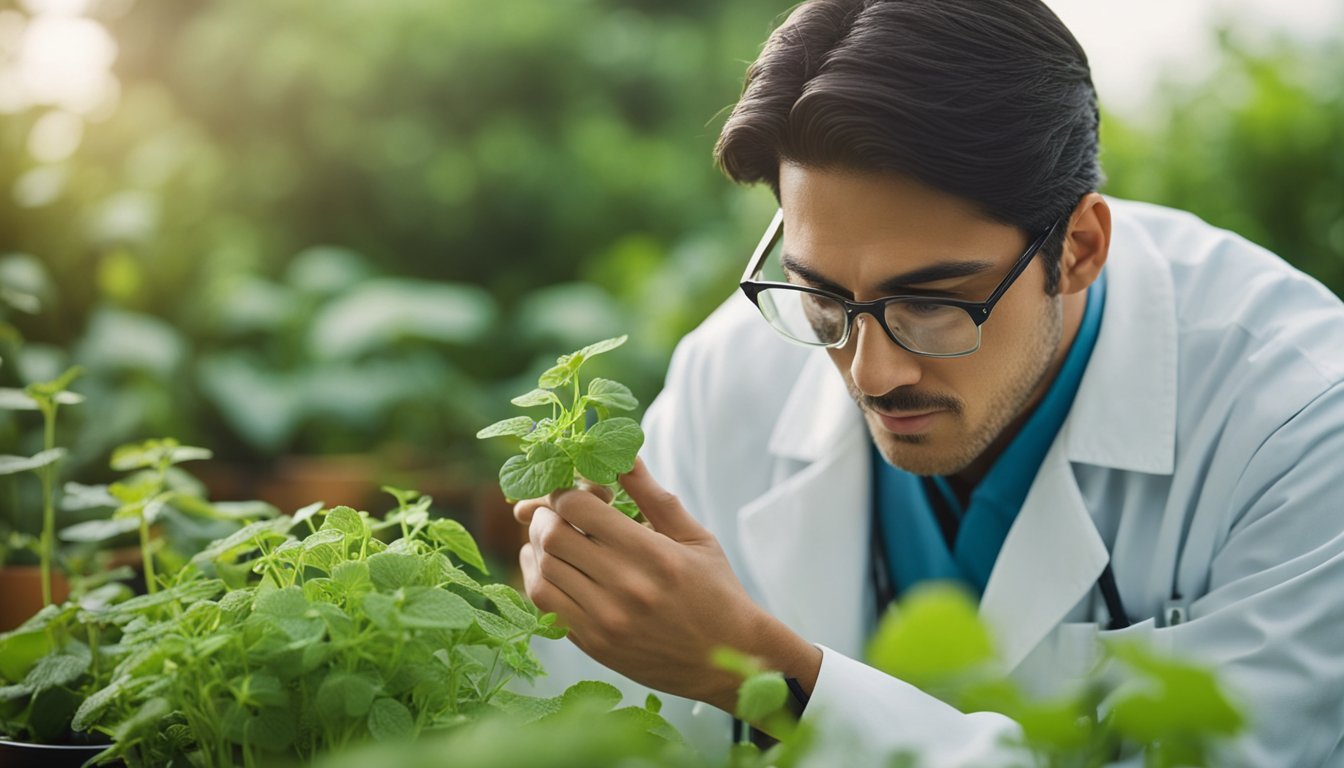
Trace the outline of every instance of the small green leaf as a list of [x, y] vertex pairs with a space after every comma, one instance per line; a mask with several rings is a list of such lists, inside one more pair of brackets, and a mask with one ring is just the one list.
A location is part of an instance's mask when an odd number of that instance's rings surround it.
[[557, 359], [557, 364], [541, 374], [538, 380], [538, 387], [544, 389], [554, 389], [569, 383], [575, 377], [583, 360], [574, 355], [564, 355]]
[[423, 561], [415, 555], [393, 552], [384, 552], [367, 557], [367, 562], [370, 578], [375, 587], [381, 591], [389, 592], [402, 587], [419, 585], [424, 566]]
[[66, 685], [76, 680], [90, 668], [91, 656], [86, 648], [83, 654], [58, 654], [42, 657], [23, 680], [23, 684], [35, 693], [58, 686]]
[[399, 701], [387, 698], [379, 698], [373, 702], [369, 710], [368, 721], [369, 732], [375, 740], [393, 742], [407, 740], [414, 736], [415, 728], [414, 719], [409, 709]]
[[661, 712], [662, 704], [661, 700], [655, 694], [651, 693], [647, 695], [645, 702], [645, 709], [656, 714]]
[[882, 619], [868, 649], [869, 662], [882, 671], [922, 688], [938, 685], [992, 661], [996, 656], [988, 629], [978, 615], [975, 602], [958, 587], [943, 582], [913, 589], [903, 598], [899, 606], [889, 611]]
[[604, 712], [609, 711], [621, 703], [622, 695], [619, 689], [612, 685], [604, 682], [589, 680], [585, 680], [572, 685], [564, 691], [560, 698], [561, 708], [566, 709], [578, 707]]
[[326, 512], [323, 523], [320, 530], [333, 529], [338, 530], [351, 537], [361, 539], [367, 536], [367, 531], [365, 522], [359, 513], [347, 506], [338, 506]]
[[474, 539], [462, 524], [456, 520], [445, 518], [431, 522], [425, 534], [430, 540], [453, 553], [463, 562], [475, 568], [482, 573], [488, 574], [488, 571]]
[[514, 499], [526, 499], [544, 496], [557, 489], [571, 487], [573, 483], [574, 464], [569, 456], [558, 446], [548, 443], [539, 443], [532, 446], [528, 454], [511, 457], [500, 470], [500, 485], [507, 498]]
[[613, 350], [623, 345], [628, 339], [628, 335], [622, 335], [622, 336], [611, 338], [588, 345], [574, 354], [582, 360], [583, 362], [596, 356]]
[[66, 448], [54, 448], [37, 453], [31, 457], [0, 455], [0, 475], [7, 475], [40, 469], [54, 464], [66, 455]]
[[511, 402], [513, 405], [521, 407], [532, 407], [550, 404], [561, 404], [558, 396], [552, 391], [548, 389], [536, 388], [529, 392], [513, 398]]
[[484, 439], [503, 436], [515, 436], [520, 437], [526, 435], [533, 430], [535, 423], [532, 418], [525, 416], [519, 416], [502, 420], [482, 429], [475, 434], [478, 439]]
[[50, 381], [34, 383], [25, 387], [24, 392], [35, 401], [55, 401], [59, 402], [59, 398], [77, 378], [83, 374], [83, 369], [77, 365], [68, 369], [55, 379]]
[[789, 695], [789, 690], [782, 676], [776, 672], [767, 672], [748, 677], [739, 689], [735, 713], [737, 717], [748, 722], [759, 723], [764, 721], [770, 716], [784, 708]]
[[319, 501], [308, 505], [296, 511], [292, 516], [292, 522], [296, 525], [311, 518], [322, 510], [323, 506], [323, 502]]
[[330, 727], [339, 727], [346, 717], [364, 717], [368, 712], [378, 692], [378, 686], [367, 677], [360, 674], [336, 671], [328, 675], [318, 689], [316, 697], [317, 711], [322, 721]]
[[67, 482], [63, 487], [63, 492], [61, 502], [61, 508], [66, 511], [79, 511], [118, 506], [119, 502], [110, 494], [106, 485], [89, 485], [73, 482]]
[[562, 440], [560, 446], [572, 460], [575, 468], [590, 481], [601, 484], [615, 483], [619, 475], [632, 471], [639, 449], [643, 446], [644, 434], [637, 422], [630, 418], [620, 417], [601, 422], [576, 438]]
[[586, 397], [591, 403], [615, 410], [630, 411], [638, 409], [638, 401], [628, 387], [615, 381], [601, 378], [595, 378], [590, 381]]
[[443, 589], [427, 587], [411, 587], [406, 590], [407, 597], [396, 618], [404, 626], [413, 628], [458, 630], [470, 627], [474, 619], [474, 609], [460, 596]]
[[397, 501], [399, 506], [404, 507], [409, 505], [421, 496], [420, 491], [410, 490], [404, 490], [392, 486], [384, 485], [381, 490], [393, 496]]
[[119, 471], [128, 471], [144, 468], [153, 468], [164, 464], [173, 465], [188, 461], [208, 459], [214, 455], [207, 449], [190, 446], [182, 446], [174, 438], [151, 439], [137, 444], [122, 445], [114, 450], [110, 463], [112, 468]]

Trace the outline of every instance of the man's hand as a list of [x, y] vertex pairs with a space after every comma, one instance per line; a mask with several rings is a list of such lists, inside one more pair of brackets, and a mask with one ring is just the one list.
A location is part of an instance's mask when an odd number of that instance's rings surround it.
[[738, 581], [716, 539], [683, 508], [677, 497], [659, 487], [641, 460], [619, 480], [653, 528], [632, 521], [592, 492], [571, 489], [516, 504], [515, 519], [529, 526], [529, 541], [519, 553], [527, 594], [541, 610], [554, 612], [570, 631], [569, 638], [584, 652], [606, 666], [646, 686], [734, 711], [739, 678], [714, 666], [709, 659], [714, 647], [728, 646], [761, 658], [766, 666], [796, 678], [810, 692], [820, 666], [821, 653], [755, 604]]

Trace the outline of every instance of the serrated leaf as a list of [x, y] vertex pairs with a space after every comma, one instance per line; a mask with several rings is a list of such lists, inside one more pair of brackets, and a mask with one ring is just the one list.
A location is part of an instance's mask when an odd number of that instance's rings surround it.
[[91, 656], [85, 648], [85, 653], [77, 655], [64, 653], [46, 656], [40, 659], [24, 678], [23, 685], [35, 693], [59, 686], [66, 685], [76, 680], [90, 668]]
[[344, 543], [346, 533], [333, 528], [325, 528], [304, 538], [299, 544], [304, 552], [309, 552], [319, 547], [334, 544]]
[[512, 398], [511, 403], [516, 406], [523, 407], [532, 407], [550, 404], [560, 404], [559, 397], [552, 391], [548, 389], [536, 388], [525, 394]]
[[445, 518], [430, 522], [425, 534], [430, 540], [453, 553], [463, 562], [475, 568], [482, 573], [489, 574], [474, 538], [458, 520]]
[[474, 619], [474, 608], [458, 595], [443, 589], [427, 587], [413, 587], [407, 589], [407, 596], [397, 615], [398, 621], [404, 626], [413, 628], [458, 630], [470, 627]]
[[214, 541], [191, 559], [193, 563], [199, 564], [213, 560], [230, 557], [258, 548], [259, 544], [285, 538], [287, 532], [294, 521], [290, 518], [281, 517], [271, 520], [258, 521], [245, 526], [226, 537]]
[[363, 539], [367, 534], [366, 525], [360, 514], [350, 507], [344, 506], [339, 506], [327, 511], [320, 530], [331, 529], [339, 530], [349, 536]]
[[30, 457], [6, 455], [0, 455], [0, 475], [7, 475], [40, 469], [54, 464], [66, 455], [66, 449], [58, 447], [40, 452]]
[[423, 561], [414, 555], [395, 552], [384, 552], [367, 557], [369, 576], [374, 586], [381, 591], [389, 592], [402, 587], [419, 585], [423, 568]]
[[621, 417], [600, 422], [578, 437], [564, 440], [560, 446], [571, 459], [575, 468], [590, 481], [601, 484], [615, 483], [619, 475], [632, 471], [638, 453], [643, 444], [644, 434], [638, 423], [632, 419]]
[[84, 700], [76, 711], [71, 726], [74, 731], [85, 731], [98, 722], [101, 716], [107, 709], [124, 691], [129, 678], [120, 677], [105, 687], [95, 692]]
[[614, 410], [631, 411], [638, 408], [639, 403], [629, 388], [618, 382], [602, 378], [595, 378], [589, 382], [588, 392], [586, 396], [590, 403]]
[[499, 421], [478, 431], [475, 436], [479, 439], [484, 439], [503, 436], [513, 436], [520, 437], [526, 435], [533, 430], [535, 422], [532, 418], [525, 416], [518, 416]]
[[500, 486], [508, 499], [526, 499], [544, 496], [557, 489], [571, 487], [573, 483], [574, 464], [571, 458], [558, 446], [548, 443], [539, 443], [532, 446], [528, 454], [511, 457], [500, 470]]
[[387, 698], [379, 698], [371, 705], [368, 716], [368, 726], [370, 734], [375, 740], [393, 742], [410, 739], [415, 734], [415, 722], [410, 710], [401, 702]]

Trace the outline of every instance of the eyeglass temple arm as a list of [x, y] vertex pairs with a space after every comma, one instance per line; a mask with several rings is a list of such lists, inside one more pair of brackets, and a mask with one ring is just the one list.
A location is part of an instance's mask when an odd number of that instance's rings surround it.
[[777, 209], [774, 217], [761, 238], [742, 276], [741, 281], [745, 282], [752, 279], [761, 268], [766, 257], [778, 242], [782, 233], [782, 209]]
[[1027, 267], [1045, 244], [1060, 226], [1069, 217], [1065, 216], [1058, 219], [1042, 234], [1037, 238], [1014, 266], [1010, 274], [1003, 280], [995, 291], [981, 306], [979, 322], [983, 322], [983, 318], [987, 316], [1001, 297]]

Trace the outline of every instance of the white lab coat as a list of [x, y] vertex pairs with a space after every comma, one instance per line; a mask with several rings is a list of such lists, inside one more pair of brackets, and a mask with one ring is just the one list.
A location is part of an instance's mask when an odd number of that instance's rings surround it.
[[[995, 632], [1003, 662], [1024, 685], [1046, 692], [1088, 673], [1096, 660], [1105, 614], [1094, 585], [1110, 556], [1134, 635], [1217, 668], [1228, 689], [1249, 709], [1253, 727], [1217, 764], [1256, 766], [1344, 766], [1344, 388], [1344, 305], [1324, 287], [1247, 241], [1178, 211], [1111, 200], [1115, 219], [1101, 332], [1070, 413], [1050, 449], [994, 566], [979, 611]], [[654, 475], [718, 536], [735, 571], [755, 600], [823, 651], [822, 669], [805, 716], [847, 745], [850, 765], [878, 764], [880, 755], [914, 747], [929, 765], [993, 765], [1008, 759], [1001, 741], [1016, 725], [996, 713], [965, 714], [860, 662], [874, 621], [869, 573], [870, 435], [826, 353], [792, 345], [777, 337], [746, 299], [736, 294], [677, 347], [663, 392], [647, 411], [645, 459]], [[730, 719], [716, 708], [673, 700], [663, 710], [692, 740], [711, 750], [728, 742]], [[537, 648], [561, 684], [601, 674], [600, 668], [575, 666], [566, 642]], [[1173, 604], [1188, 614], [1185, 622], [1169, 627], [1163, 618]]]

